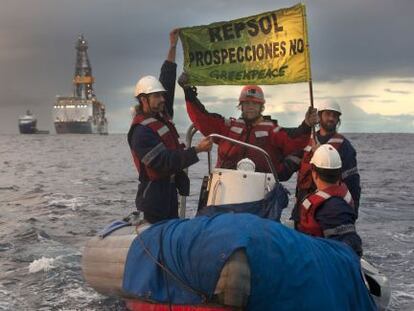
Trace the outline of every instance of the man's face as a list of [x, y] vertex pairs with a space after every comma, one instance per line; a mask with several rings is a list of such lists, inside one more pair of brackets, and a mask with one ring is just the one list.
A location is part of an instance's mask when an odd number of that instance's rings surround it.
[[248, 121], [251, 120], [256, 120], [261, 114], [263, 105], [258, 103], [254, 102], [245, 101], [240, 103], [241, 107], [243, 120], [244, 119]]
[[338, 112], [330, 110], [325, 110], [320, 113], [320, 127], [324, 129], [325, 131], [330, 132], [335, 132], [339, 121], [339, 116], [340, 116]]
[[165, 101], [165, 97], [163, 92], [156, 92], [158, 93], [153, 93], [149, 94], [146, 98], [147, 104], [146, 103], [147, 108], [149, 108], [146, 112], [158, 113], [164, 111]]

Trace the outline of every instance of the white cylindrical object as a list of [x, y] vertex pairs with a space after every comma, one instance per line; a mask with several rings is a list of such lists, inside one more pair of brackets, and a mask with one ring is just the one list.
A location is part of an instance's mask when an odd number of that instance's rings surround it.
[[264, 173], [244, 171], [237, 170], [223, 169], [218, 168], [213, 171], [210, 183], [207, 205], [217, 205], [241, 203], [251, 202], [255, 201], [262, 200], [265, 196], [275, 185], [275, 181], [273, 175], [269, 173]]

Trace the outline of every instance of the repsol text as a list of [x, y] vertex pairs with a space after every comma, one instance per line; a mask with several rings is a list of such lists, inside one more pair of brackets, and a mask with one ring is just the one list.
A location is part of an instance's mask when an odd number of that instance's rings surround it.
[[254, 37], [261, 33], [266, 35], [272, 32], [275, 33], [283, 31], [283, 26], [278, 24], [277, 16], [275, 13], [271, 13], [263, 16], [258, 19], [254, 18], [246, 21], [233, 22], [225, 23], [219, 26], [213, 27], [208, 28], [209, 39], [211, 43], [224, 41], [231, 40], [236, 38], [240, 38], [242, 33], [246, 32], [249, 36]]

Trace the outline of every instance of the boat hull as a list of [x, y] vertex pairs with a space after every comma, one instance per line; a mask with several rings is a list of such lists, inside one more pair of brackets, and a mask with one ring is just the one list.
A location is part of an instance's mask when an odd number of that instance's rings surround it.
[[68, 134], [72, 133], [79, 134], [93, 134], [93, 129], [90, 122], [55, 122], [55, 127], [56, 133], [61, 134]]
[[108, 134], [108, 122], [105, 116], [105, 112], [104, 105], [97, 100], [89, 99], [84, 99], [73, 97], [58, 97], [53, 110], [53, 117], [55, 128], [57, 134]]
[[21, 134], [34, 134], [37, 132], [36, 125], [36, 121], [31, 121], [33, 122], [29, 122], [19, 123], [19, 130]]
[[124, 271], [127, 258], [130, 247], [134, 240], [137, 236], [137, 232], [141, 233], [149, 227], [147, 223], [138, 227], [132, 226], [124, 227], [113, 232], [110, 235], [103, 238], [98, 236], [91, 239], [86, 243], [82, 256], [82, 269], [84, 278], [90, 286], [100, 293], [109, 296], [117, 297], [125, 299], [129, 310], [152, 310], [157, 311], [166, 310], [174, 310], [178, 311], [189, 310], [211, 311], [234, 310], [242, 308], [246, 306], [250, 292], [250, 270], [245, 250], [240, 249], [236, 251], [229, 257], [222, 270], [214, 292], [217, 299], [217, 304], [189, 305], [175, 305], [174, 309], [169, 309], [169, 304], [161, 303], [157, 303], [137, 297], [133, 296], [123, 290]]
[[[139, 234], [151, 226], [147, 223], [140, 226], [125, 226], [110, 232], [104, 236], [97, 236], [89, 240], [85, 246], [82, 257], [82, 267], [83, 275], [88, 284], [97, 291], [104, 295], [121, 298], [126, 301], [129, 310], [152, 310], [156, 311], [169, 310], [201, 310], [205, 311], [222, 310], [238, 310], [246, 308], [251, 292], [251, 272], [245, 249], [238, 249], [228, 258], [220, 274], [214, 290], [214, 304], [193, 305], [187, 304], [182, 305], [176, 304], [170, 305], [164, 302], [155, 302], [145, 295], [136, 295], [129, 291], [125, 291], [123, 282], [127, 259], [132, 244]], [[388, 281], [378, 270], [362, 259], [361, 266], [364, 277], [365, 283], [377, 305], [379, 310], [386, 310], [390, 297], [390, 289]]]
[[54, 122], [56, 133], [59, 134], [107, 134], [107, 130], [105, 125], [100, 125], [102, 126], [95, 125], [91, 122], [85, 121], [74, 121], [70, 122]]

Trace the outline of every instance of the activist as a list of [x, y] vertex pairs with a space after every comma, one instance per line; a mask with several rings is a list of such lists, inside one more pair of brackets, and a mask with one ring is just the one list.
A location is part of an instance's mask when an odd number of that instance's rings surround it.
[[[265, 101], [262, 89], [255, 85], [247, 85], [242, 88], [239, 99], [239, 107], [242, 112], [240, 119], [231, 118], [227, 119], [218, 114], [209, 113], [197, 98], [196, 88], [188, 85], [188, 77], [184, 72], [179, 79], [178, 83], [184, 90], [188, 114], [195, 127], [205, 136], [214, 133], [252, 144], [262, 148], [269, 154], [276, 169], [280, 181], [288, 180], [297, 168], [300, 159], [289, 155], [296, 151], [300, 151], [308, 142], [312, 126], [317, 122], [316, 110], [309, 109], [302, 124], [298, 128], [290, 129], [285, 129], [279, 126], [277, 121], [262, 115]], [[257, 172], [270, 172], [265, 157], [259, 152], [221, 139], [218, 143], [218, 157], [216, 166], [221, 168], [236, 169], [238, 162], [244, 158], [249, 158], [255, 163]]]
[[296, 192], [296, 204], [292, 212], [292, 218], [295, 222], [299, 221], [298, 206], [302, 201], [306, 195], [315, 191], [316, 187], [312, 179], [311, 172], [311, 166], [310, 162], [316, 147], [322, 144], [331, 144], [338, 152], [341, 158], [342, 164], [342, 172], [341, 179], [347, 186], [352, 196], [355, 206], [356, 215], [358, 218], [358, 212], [361, 188], [360, 187], [360, 178], [357, 167], [356, 152], [349, 140], [337, 132], [340, 122], [340, 117], [342, 113], [339, 104], [334, 100], [327, 100], [319, 105], [318, 113], [320, 121], [320, 129], [316, 132], [315, 141], [311, 139], [309, 145], [305, 147], [300, 156], [302, 157], [298, 173]]
[[305, 198], [298, 208], [299, 214], [299, 221], [296, 227], [297, 230], [313, 236], [329, 238], [343, 242], [350, 246], [358, 256], [362, 256], [362, 243], [360, 238], [355, 229], [356, 213], [352, 197], [345, 183], [341, 183], [341, 172], [342, 164], [340, 156], [336, 149], [329, 144], [323, 144], [318, 147], [310, 160], [311, 172], [311, 176], [316, 187], [316, 191]]
[[199, 161], [197, 153], [211, 150], [212, 140], [205, 138], [195, 147], [184, 149], [183, 145], [179, 143], [177, 130], [172, 122], [176, 72], [175, 56], [178, 37], [178, 30], [173, 30], [170, 34], [170, 46], [167, 59], [162, 66], [159, 80], [152, 76], [144, 76], [136, 83], [135, 94], [138, 104], [135, 110], [135, 116], [128, 134], [128, 141], [139, 176], [139, 182], [136, 198], [136, 208], [144, 213], [144, 219], [150, 223], [178, 217], [178, 206], [177, 189], [181, 195], [189, 195], [189, 180], [183, 169]]

